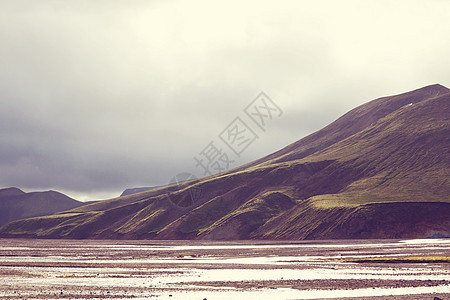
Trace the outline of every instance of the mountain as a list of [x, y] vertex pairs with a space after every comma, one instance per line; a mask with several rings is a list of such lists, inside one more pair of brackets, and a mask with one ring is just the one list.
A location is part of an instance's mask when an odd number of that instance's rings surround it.
[[147, 187], [129, 188], [124, 190], [120, 196], [120, 197], [129, 195], [139, 193], [161, 187], [162, 186], [158, 186], [154, 187]]
[[4, 225], [15, 220], [39, 216], [43, 216], [75, 208], [84, 204], [73, 199], [63, 194], [54, 191], [26, 193], [17, 188], [8, 188], [4, 189], [0, 189], [0, 226]]
[[403, 94], [376, 99], [352, 110], [326, 127], [276, 152], [249, 164], [221, 174], [87, 205], [56, 215], [16, 221], [0, 228], [0, 236], [7, 237], [150, 239], [313, 239], [400, 238], [450, 237], [450, 185], [448, 180], [450, 167], [450, 90], [440, 85], [432, 85]]

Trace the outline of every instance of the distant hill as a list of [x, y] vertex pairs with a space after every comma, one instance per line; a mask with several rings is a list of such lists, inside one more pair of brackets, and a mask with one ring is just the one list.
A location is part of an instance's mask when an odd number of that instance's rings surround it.
[[145, 187], [131, 188], [124, 190], [120, 196], [120, 197], [130, 195], [147, 191], [157, 188], [161, 187], [159, 186], [155, 186], [157, 187]]
[[[56, 215], [17, 221], [0, 228], [0, 236], [7, 237], [172, 239], [209, 239], [224, 240], [247, 239], [328, 239], [450, 237], [450, 90], [440, 85], [433, 85], [402, 94], [376, 99], [354, 109], [324, 128], [276, 152], [251, 163], [222, 174], [181, 183], [170, 188], [161, 188], [87, 205]], [[192, 205], [176, 205], [188, 202], [190, 196]]]
[[17, 188], [7, 188], [5, 189], [0, 189], [0, 226], [4, 225], [12, 221], [25, 218], [48, 215], [54, 213], [72, 209], [85, 204], [75, 200], [63, 194], [54, 191], [26, 193]]

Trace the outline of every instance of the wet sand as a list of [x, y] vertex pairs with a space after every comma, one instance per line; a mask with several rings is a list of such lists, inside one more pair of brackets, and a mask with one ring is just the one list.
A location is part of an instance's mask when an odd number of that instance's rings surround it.
[[[450, 240], [368, 240], [291, 242], [255, 241], [222, 242], [212, 241], [128, 241], [64, 240], [40, 240], [0, 239], [0, 299], [210, 299], [398, 299], [450, 299], [450, 264], [444, 260], [420, 262], [398, 262], [407, 257], [450, 257]], [[365, 259], [378, 257], [387, 258], [382, 262], [372, 262]], [[397, 262], [388, 262], [392, 258], [399, 258]]]

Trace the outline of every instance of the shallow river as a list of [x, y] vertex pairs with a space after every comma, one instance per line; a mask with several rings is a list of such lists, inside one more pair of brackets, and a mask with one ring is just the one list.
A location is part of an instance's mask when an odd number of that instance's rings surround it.
[[[418, 261], [405, 264], [401, 259], [408, 257], [448, 257], [450, 253], [450, 240], [447, 239], [288, 242], [254, 241], [224, 242], [178, 241], [104, 241], [82, 240], [26, 240], [0, 239], [0, 298], [6, 299], [209, 299], [365, 299], [431, 299], [435, 296], [444, 297], [450, 295], [450, 267], [448, 262]], [[379, 263], [357, 261], [366, 258], [384, 258], [385, 262]], [[399, 258], [400, 262], [389, 262], [390, 258]]]

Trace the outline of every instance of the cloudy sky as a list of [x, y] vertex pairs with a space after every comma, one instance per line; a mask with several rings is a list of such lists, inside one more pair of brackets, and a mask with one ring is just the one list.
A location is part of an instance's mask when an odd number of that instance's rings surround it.
[[[229, 167], [235, 167], [275, 151], [328, 124], [347, 111], [374, 98], [404, 92], [435, 83], [450, 86], [449, 50], [450, 46], [450, 1], [441, 0], [367, 1], [196, 1], [163, 0], [159, 1], [43, 1], [0, 0], [0, 187], [16, 186], [26, 191], [54, 189], [81, 200], [105, 199], [116, 196], [126, 187], [164, 185], [176, 174], [187, 171], [201, 177], [204, 171], [193, 160], [211, 143], [234, 161]], [[234, 155], [219, 136], [237, 116], [259, 137], [238, 156]], [[262, 90], [283, 112], [268, 120], [263, 132], [243, 111]]]

